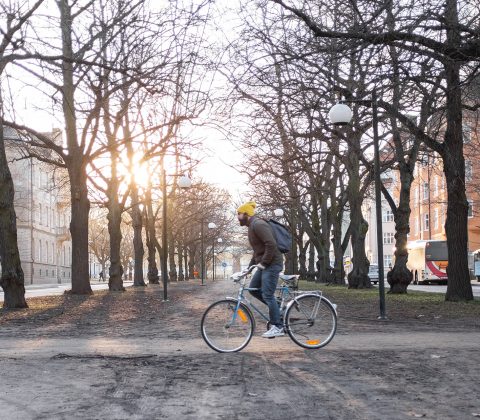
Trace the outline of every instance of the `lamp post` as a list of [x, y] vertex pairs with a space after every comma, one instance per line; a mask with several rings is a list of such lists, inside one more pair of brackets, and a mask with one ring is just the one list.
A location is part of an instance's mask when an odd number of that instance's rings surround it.
[[365, 106], [372, 108], [373, 128], [374, 158], [375, 190], [376, 218], [377, 246], [378, 262], [379, 284], [379, 298], [380, 314], [379, 319], [386, 319], [385, 302], [384, 277], [383, 242], [381, 198], [381, 188], [380, 167], [379, 150], [378, 127], [378, 112], [376, 91], [373, 89], [370, 100], [350, 100], [342, 101], [331, 108], [329, 112], [330, 121], [335, 125], [347, 125], [351, 120], [353, 115], [351, 110], [344, 102], [358, 103]]
[[[167, 176], [164, 168], [162, 172], [163, 195], [162, 218], [163, 218], [162, 229], [162, 275], [164, 302], [168, 301], [167, 287], [168, 279], [168, 274], [167, 272], [168, 268], [167, 264], [168, 254], [167, 231], [167, 184], [166, 180]], [[185, 189], [190, 188], [192, 184], [190, 179], [186, 176], [181, 175], [172, 175], [180, 177], [177, 183], [179, 188]]]
[[[215, 281], [216, 272], [215, 257], [215, 253], [213, 250], [213, 281]], [[223, 241], [222, 238], [218, 238], [217, 241], [220, 245]], [[215, 245], [215, 240], [214, 243]]]
[[[214, 262], [215, 256], [214, 258], [215, 246], [215, 241], [213, 237], [212, 250], [212, 275], [213, 281], [215, 280], [214, 267]], [[210, 229], [212, 230], [217, 228], [217, 226], [214, 222], [210, 222], [209, 224], [208, 222], [208, 229]]]

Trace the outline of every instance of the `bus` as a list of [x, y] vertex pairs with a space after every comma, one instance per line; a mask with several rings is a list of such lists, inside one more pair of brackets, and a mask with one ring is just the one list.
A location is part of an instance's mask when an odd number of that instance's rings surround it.
[[408, 251], [408, 259], [407, 266], [411, 271], [413, 275], [413, 284], [426, 284], [433, 282], [440, 284], [447, 284], [447, 275], [448, 257], [447, 242], [444, 240], [416, 240], [408, 243], [407, 247]]
[[473, 275], [476, 277], [477, 281], [480, 281], [480, 249], [477, 249], [477, 250], [473, 252]]

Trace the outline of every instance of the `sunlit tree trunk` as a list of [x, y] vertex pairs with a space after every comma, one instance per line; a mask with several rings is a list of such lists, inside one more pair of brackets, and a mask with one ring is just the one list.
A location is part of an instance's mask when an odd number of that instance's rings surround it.
[[88, 196], [86, 165], [83, 153], [78, 141], [77, 124], [75, 109], [75, 103], [74, 60], [72, 42], [72, 24], [71, 7], [66, 0], [58, 0], [61, 19], [62, 49], [64, 58], [62, 65], [63, 88], [62, 89], [63, 113], [65, 121], [65, 132], [68, 151], [68, 158], [66, 162], [68, 171], [71, 191], [71, 215], [70, 230], [72, 241], [72, 287], [71, 292], [75, 294], [91, 294], [92, 290], [89, 282], [88, 231], [90, 204]]
[[[0, 251], [1, 273], [0, 284], [4, 292], [4, 299], [3, 306], [5, 309], [24, 308], [28, 307], [25, 298], [24, 275], [21, 265], [18, 247], [17, 238], [16, 215], [14, 207], [14, 189], [13, 180], [7, 164], [3, 127], [3, 119], [0, 117]], [[0, 107], [1, 107], [1, 97], [0, 99]], [[3, 110], [0, 108], [0, 114]]]

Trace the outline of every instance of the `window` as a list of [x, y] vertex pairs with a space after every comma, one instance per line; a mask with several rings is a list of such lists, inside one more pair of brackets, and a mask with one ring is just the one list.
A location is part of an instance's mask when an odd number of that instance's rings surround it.
[[467, 182], [472, 180], [472, 172], [473, 170], [472, 163], [470, 160], [466, 160], [465, 163], [465, 179]]
[[423, 187], [423, 198], [424, 200], [429, 198], [429, 186], [428, 182], [424, 182]]
[[473, 216], [473, 201], [469, 199], [468, 202], [468, 218], [472, 218]]
[[424, 230], [429, 230], [429, 215], [428, 213], [424, 215]]
[[394, 242], [394, 233], [390, 232], [387, 232], [383, 233], [383, 243], [386, 244], [393, 244]]
[[383, 213], [383, 222], [390, 222], [394, 221], [394, 216], [392, 210], [384, 210]]
[[434, 197], [437, 197], [439, 193], [439, 187], [438, 176], [435, 176], [434, 179]]
[[391, 269], [392, 265], [392, 255], [384, 255], [384, 266], [387, 270]]
[[42, 223], [42, 206], [43, 205], [39, 204], [39, 216], [38, 221], [41, 226]]
[[42, 242], [43, 241], [39, 240], [39, 262], [43, 262], [43, 257], [42, 246]]
[[49, 253], [49, 244], [46, 240], [45, 245], [46, 252], [45, 255], [45, 263], [49, 263], [50, 262]]
[[439, 227], [439, 213], [438, 208], [435, 208], [434, 211], [434, 229], [438, 229]]
[[464, 124], [463, 127], [462, 134], [463, 132], [463, 143], [466, 144], [470, 143], [472, 135], [472, 131], [470, 127], [469, 126]]
[[50, 211], [49, 207], [46, 207], [46, 221], [45, 225], [48, 226], [49, 226], [49, 219], [50, 221], [49, 215], [49, 211]]

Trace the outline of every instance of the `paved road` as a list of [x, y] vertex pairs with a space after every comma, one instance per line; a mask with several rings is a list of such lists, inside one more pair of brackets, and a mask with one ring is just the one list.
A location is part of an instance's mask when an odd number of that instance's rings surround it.
[[[71, 289], [71, 283], [67, 283], [63, 284], [56, 284], [34, 285], [26, 285], [26, 298], [45, 296], [60, 295], [64, 293], [67, 290]], [[104, 290], [108, 289], [108, 282], [96, 283], [91, 282], [91, 286], [93, 290]], [[4, 293], [2, 289], [0, 289], [0, 302], [3, 302], [4, 298]], [[133, 283], [130, 281], [125, 281], [123, 286], [128, 286]]]
[[[415, 285], [411, 284], [407, 287], [409, 291], [419, 291], [433, 293], [438, 293], [445, 294], [447, 289], [447, 285], [433, 285], [435, 284], [427, 285]], [[480, 297], [480, 283], [474, 281], [472, 284], [473, 295], [476, 297]], [[385, 282], [386, 291], [388, 291], [389, 287], [388, 283]], [[378, 287], [378, 284], [374, 286]]]

